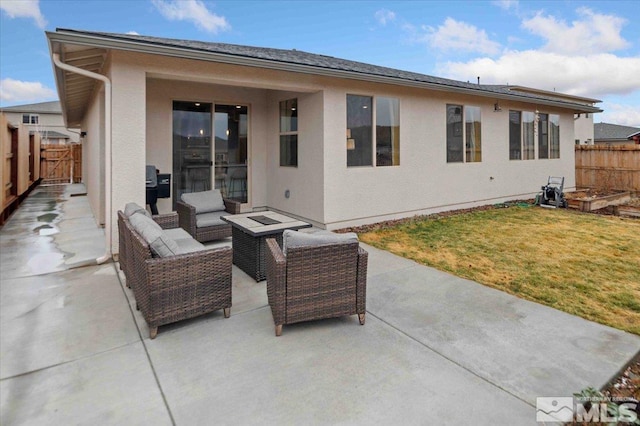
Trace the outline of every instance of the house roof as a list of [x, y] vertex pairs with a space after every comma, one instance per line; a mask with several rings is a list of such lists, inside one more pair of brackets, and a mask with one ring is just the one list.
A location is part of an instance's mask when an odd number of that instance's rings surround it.
[[[554, 106], [571, 110], [575, 113], [586, 112], [602, 112], [592, 104], [599, 101], [531, 89], [527, 91], [520, 86], [484, 85], [454, 80], [380, 66], [297, 50], [290, 50], [166, 38], [137, 35], [84, 31], [68, 29], [57, 29], [56, 32], [47, 32], [52, 54], [59, 53], [65, 62], [87, 60], [98, 70], [103, 66], [96, 59], [105, 57], [107, 49], [116, 49], [192, 59], [226, 63], [294, 72], [361, 80], [470, 94], [497, 99], [507, 99]], [[65, 88], [60, 86], [66, 74], [56, 71], [61, 99], [65, 98]], [[89, 89], [83, 88], [83, 98], [88, 96]], [[66, 50], [64, 46], [73, 46]], [[92, 90], [94, 81], [90, 81]], [[83, 55], [83, 49], [88, 52]], [[93, 60], [88, 59], [89, 54]]]
[[635, 134], [640, 132], [640, 128], [619, 125], [607, 123], [594, 123], [594, 141], [605, 140], [627, 140]]
[[49, 101], [51, 102], [46, 102], [31, 104], [20, 105], [5, 107], [0, 108], [0, 111], [5, 112], [32, 113], [40, 113], [61, 114], [62, 110], [60, 101]]

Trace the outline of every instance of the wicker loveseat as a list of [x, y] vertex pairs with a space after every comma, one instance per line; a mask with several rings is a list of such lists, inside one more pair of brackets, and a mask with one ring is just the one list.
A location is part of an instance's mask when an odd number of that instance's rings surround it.
[[224, 199], [218, 189], [214, 190], [181, 194], [181, 201], [176, 202], [176, 209], [178, 213], [180, 226], [199, 242], [206, 242], [229, 237], [232, 235], [232, 229], [230, 225], [219, 218], [224, 215], [240, 213], [240, 203], [232, 200]]
[[[232, 251], [230, 247], [207, 249], [179, 227], [177, 213], [155, 216], [151, 219], [143, 213], [142, 207], [140, 211], [127, 216], [123, 211], [118, 211], [119, 243], [119, 261], [126, 278], [127, 285], [132, 289], [136, 300], [136, 306], [141, 312], [150, 329], [150, 337], [155, 339], [159, 326], [223, 309], [225, 318], [229, 317], [232, 304], [231, 276], [232, 272]], [[144, 222], [148, 226], [150, 220], [161, 225], [162, 238], [156, 238], [150, 243], [149, 234], [158, 233], [158, 229], [141, 228], [140, 223]]]
[[282, 250], [275, 239], [267, 239], [267, 294], [275, 325], [276, 337], [281, 335], [283, 325], [305, 321], [358, 314], [360, 324], [364, 325], [366, 308], [366, 288], [368, 253], [360, 247], [355, 234], [334, 234], [327, 232], [312, 234], [287, 230], [283, 234], [283, 245]]

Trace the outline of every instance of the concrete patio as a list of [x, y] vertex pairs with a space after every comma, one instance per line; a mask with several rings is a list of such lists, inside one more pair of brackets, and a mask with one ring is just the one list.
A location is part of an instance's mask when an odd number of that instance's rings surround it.
[[640, 337], [535, 304], [367, 246], [369, 257], [366, 325], [359, 326], [357, 316], [285, 326], [281, 337], [276, 338], [264, 282], [258, 283], [233, 266], [233, 306], [228, 320], [219, 312], [160, 328], [157, 338], [152, 340], [117, 263], [98, 265], [92, 260], [104, 254], [104, 233], [92, 217], [82, 184], [37, 188], [0, 231], [0, 425], [29, 424], [249, 424], [449, 424], [504, 425], [536, 424], [536, 396], [568, 396], [588, 386], [601, 387], [640, 350]]

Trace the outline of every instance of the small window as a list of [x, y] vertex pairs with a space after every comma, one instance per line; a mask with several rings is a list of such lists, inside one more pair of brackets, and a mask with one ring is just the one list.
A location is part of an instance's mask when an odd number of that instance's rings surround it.
[[25, 124], [30, 124], [30, 115], [28, 114], [24, 114], [22, 117], [22, 123]]
[[535, 115], [533, 112], [524, 111], [522, 114], [523, 147], [523, 153], [522, 160], [531, 160], [535, 159], [535, 142], [534, 137], [535, 131]]
[[347, 167], [360, 166], [372, 166], [373, 124], [372, 108], [373, 104], [373, 98], [368, 96], [351, 95], [347, 95], [347, 128], [346, 133]]
[[538, 159], [545, 159], [549, 158], [549, 121], [548, 114], [538, 113]]
[[399, 111], [399, 104], [398, 99], [380, 97], [376, 99], [376, 166], [394, 166], [399, 165], [399, 152], [400, 134]]
[[293, 167], [298, 167], [298, 119], [297, 98], [280, 102], [280, 166]]
[[555, 159], [560, 158], [560, 138], [559, 119], [559, 115], [553, 114], [549, 114], [549, 127], [550, 149], [550, 158]]
[[31, 115], [30, 118], [30, 123], [33, 124], [38, 124], [39, 122], [39, 116], [37, 115]]
[[521, 112], [511, 110], [509, 113], [509, 160], [521, 160], [522, 158], [521, 150], [522, 140], [521, 117]]
[[453, 105], [449, 104], [447, 107], [447, 162], [481, 162], [481, 111], [479, 107], [471, 106]]

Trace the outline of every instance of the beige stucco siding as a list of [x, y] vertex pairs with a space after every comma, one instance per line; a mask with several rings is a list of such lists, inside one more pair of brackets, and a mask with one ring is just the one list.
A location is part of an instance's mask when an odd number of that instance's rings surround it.
[[[532, 197], [547, 180], [549, 175], [566, 176], [566, 186], [575, 186], [572, 114], [561, 114], [561, 159], [518, 161], [509, 160], [509, 109], [555, 113], [560, 111], [527, 104], [501, 102], [502, 111], [494, 112], [494, 100], [490, 99], [421, 90], [412, 90], [381, 85], [351, 84], [336, 87], [325, 94], [325, 119], [328, 124], [325, 139], [325, 223], [328, 228], [335, 228], [470, 206], [492, 203], [508, 199]], [[391, 167], [346, 167], [344, 132], [346, 125], [346, 94], [397, 97], [400, 103], [400, 165]], [[448, 103], [480, 107], [482, 124], [482, 163], [446, 163], [446, 107]]]
[[[115, 211], [131, 200], [144, 205], [144, 165], [153, 163], [163, 172], [172, 173], [172, 102], [176, 100], [245, 105], [249, 106], [249, 177], [250, 197], [247, 208], [270, 208], [289, 213], [330, 229], [533, 196], [551, 175], [565, 176], [567, 188], [575, 186], [573, 113], [525, 103], [500, 101], [501, 111], [494, 112], [495, 99], [463, 95], [447, 92], [396, 86], [158, 56], [116, 52], [112, 56], [108, 74], [113, 84], [113, 218], [114, 251], [116, 240]], [[393, 97], [400, 101], [400, 165], [391, 167], [364, 167], [350, 168], [346, 166], [346, 94]], [[517, 161], [509, 160], [509, 109], [560, 114], [561, 159]], [[448, 103], [481, 107], [482, 125], [482, 163], [446, 163], [446, 107]], [[299, 100], [298, 168], [279, 167], [279, 102], [293, 97]], [[171, 200], [160, 200], [159, 208], [162, 213], [171, 210]], [[287, 189], [291, 197], [284, 197]]]
[[87, 190], [87, 195], [91, 209], [98, 224], [105, 224], [105, 215], [104, 211], [105, 203], [104, 191], [105, 173], [105, 149], [104, 96], [104, 89], [100, 83], [100, 89], [95, 93], [89, 105], [83, 121], [82, 129], [86, 134], [82, 141], [83, 147], [82, 151], [83, 163], [83, 182]]

